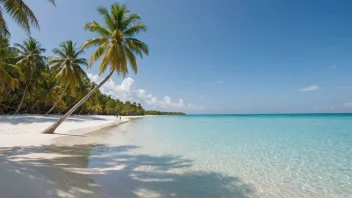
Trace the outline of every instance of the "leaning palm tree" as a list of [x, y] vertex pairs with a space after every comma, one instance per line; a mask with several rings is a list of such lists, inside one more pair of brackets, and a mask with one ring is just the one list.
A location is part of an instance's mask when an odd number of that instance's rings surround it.
[[40, 77], [41, 75], [41, 71], [42, 71], [47, 68], [46, 62], [46, 57], [41, 54], [45, 52], [45, 49], [41, 47], [40, 43], [35, 39], [31, 37], [27, 40], [23, 41], [23, 44], [15, 44], [15, 48], [16, 46], [18, 53], [18, 57], [17, 55], [16, 59], [20, 60], [15, 64], [21, 67], [26, 79], [26, 83], [25, 87], [20, 103], [15, 112], [15, 114], [17, 114], [21, 108], [22, 105], [29, 88], [32, 86], [35, 77]]
[[[37, 28], [39, 28], [39, 24], [37, 19], [34, 14], [31, 10], [23, 1], [24, 0], [0, 0], [0, 36], [8, 36], [10, 35], [9, 30], [7, 24], [3, 15], [3, 11], [4, 11], [23, 29], [29, 34], [31, 31], [31, 26]], [[55, 5], [55, 0], [46, 0], [48, 1], [54, 5]]]
[[69, 85], [70, 85], [71, 89], [71, 93], [74, 94], [76, 88], [83, 84], [82, 83], [83, 79], [87, 78], [87, 75], [81, 67], [81, 65], [89, 66], [85, 58], [80, 58], [80, 55], [82, 55], [83, 51], [82, 49], [78, 50], [75, 43], [74, 45], [72, 41], [67, 41], [60, 44], [60, 48], [55, 48], [52, 52], [58, 56], [49, 57], [49, 64], [53, 73], [57, 73], [55, 77], [64, 87], [59, 99], [45, 115], [48, 115], [56, 106], [63, 97]]
[[89, 64], [90, 66], [97, 60], [101, 59], [101, 63], [99, 69], [99, 76], [109, 68], [109, 74], [104, 79], [61, 118], [50, 127], [43, 131], [43, 133], [54, 133], [55, 129], [73, 113], [78, 108], [94, 93], [116, 72], [125, 76], [128, 72], [128, 64], [136, 74], [137, 68], [136, 55], [138, 55], [142, 58], [144, 54], [148, 55], [149, 52], [148, 47], [145, 43], [135, 38], [140, 32], [145, 32], [147, 28], [141, 21], [140, 16], [127, 10], [126, 6], [116, 3], [110, 6], [110, 12], [105, 8], [102, 7], [98, 8], [98, 13], [104, 17], [104, 26], [95, 21], [83, 25], [85, 29], [98, 34], [99, 37], [88, 40], [83, 44], [82, 49], [95, 46], [98, 46], [95, 52], [91, 56]]

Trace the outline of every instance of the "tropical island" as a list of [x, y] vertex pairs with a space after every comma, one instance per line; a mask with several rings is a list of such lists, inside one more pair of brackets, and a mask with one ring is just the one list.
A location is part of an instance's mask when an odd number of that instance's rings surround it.
[[[41, 114], [45, 115], [54, 114], [98, 115], [120, 115], [124, 116], [145, 115], [181, 115], [185, 113], [173, 112], [145, 111], [140, 103], [127, 101], [123, 102], [101, 93], [99, 89], [114, 73], [124, 76], [129, 72], [128, 65], [133, 72], [137, 73], [137, 63], [135, 55], [142, 57], [149, 54], [149, 46], [133, 37], [140, 32], [145, 32], [147, 28], [144, 24], [140, 22], [140, 17], [135, 13], [129, 14], [121, 23], [125, 26], [117, 28], [111, 24], [114, 17], [113, 13], [109, 13], [106, 8], [99, 8], [98, 12], [106, 18], [104, 26], [95, 22], [84, 24], [86, 30], [100, 34], [100, 37], [94, 38], [79, 46], [71, 40], [60, 43], [52, 52], [53, 56], [43, 56], [47, 49], [43, 48], [39, 41], [31, 37], [13, 46], [9, 45], [10, 37], [10, 32], [6, 27], [6, 21], [0, 21], [2, 25], [0, 40], [0, 114]], [[110, 74], [98, 85], [90, 80], [83, 68], [89, 67], [101, 57], [100, 75], [110, 69]], [[39, 26], [34, 15], [29, 14], [17, 22], [30, 34], [30, 26]], [[89, 61], [82, 57], [85, 48], [99, 45]], [[17, 12], [9, 15], [15, 17], [23, 12], [28, 7], [24, 4], [19, 6]], [[114, 4], [111, 11], [127, 12], [126, 7]], [[113, 35], [115, 30], [121, 31], [124, 35]], [[115, 44], [111, 38], [115, 38], [122, 41]], [[118, 48], [124, 50], [123, 54], [119, 53]], [[30, 18], [33, 23], [28, 23]], [[54, 4], [54, 1], [49, 1]]]

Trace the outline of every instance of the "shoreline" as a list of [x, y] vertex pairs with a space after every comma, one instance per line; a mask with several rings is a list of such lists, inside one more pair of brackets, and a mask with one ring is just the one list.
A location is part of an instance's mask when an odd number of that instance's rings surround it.
[[0, 118], [0, 147], [27, 146], [49, 145], [54, 143], [56, 138], [67, 136], [83, 136], [88, 133], [107, 127], [114, 126], [128, 122], [132, 119], [146, 117], [144, 116], [122, 116], [122, 120], [117, 120], [116, 116], [94, 115], [77, 115], [71, 116], [63, 123], [58, 127], [54, 134], [43, 134], [40, 132], [60, 118], [60, 115], [51, 115], [47, 116], [37, 115], [2, 115]]

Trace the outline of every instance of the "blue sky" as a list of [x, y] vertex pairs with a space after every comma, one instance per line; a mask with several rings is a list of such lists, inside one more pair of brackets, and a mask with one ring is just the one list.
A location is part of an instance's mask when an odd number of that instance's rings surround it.
[[[158, 0], [146, 1], [135, 0], [131, 1], [117, 1], [126, 3], [129, 9], [140, 14], [144, 23], [148, 25], [148, 32], [140, 35], [140, 39], [146, 42], [150, 48], [150, 55], [138, 61], [139, 71], [137, 75], [131, 74], [124, 80], [116, 75], [101, 91], [123, 100], [128, 99], [140, 102], [148, 109], [183, 111], [190, 113], [290, 113], [323, 112], [352, 112], [352, 27], [350, 23], [352, 5], [351, 1], [298, 0], [294, 1], [268, 0], [264, 1], [254, 0], [229, 0], [225, 1], [205, 0]], [[26, 0], [39, 19], [41, 27], [41, 31], [33, 31], [32, 36], [38, 39], [47, 50], [47, 54], [61, 42], [70, 39], [80, 45], [86, 40], [96, 36], [83, 30], [82, 24], [93, 20], [102, 21], [96, 10], [98, 6], [108, 6], [115, 2], [111, 0], [97, 1], [57, 0], [57, 8], [41, 0]], [[10, 20], [9, 24], [12, 34], [12, 42], [19, 42], [28, 36]], [[99, 63], [95, 63], [91, 69], [86, 69], [92, 80], [100, 81], [97, 75]], [[89, 57], [93, 50], [87, 50], [84, 56]]]

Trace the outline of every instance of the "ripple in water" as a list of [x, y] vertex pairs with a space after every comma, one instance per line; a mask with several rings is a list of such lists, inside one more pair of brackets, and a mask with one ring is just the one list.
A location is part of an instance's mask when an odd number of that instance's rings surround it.
[[[105, 164], [114, 163], [119, 167], [118, 171], [111, 171], [111, 174], [96, 176], [93, 179], [103, 186], [103, 190], [110, 196], [134, 197], [271, 197], [352, 197], [352, 115], [329, 115], [261, 116], [199, 116], [159, 117], [145, 118], [111, 129], [111, 136], [107, 141], [112, 144], [123, 145], [133, 145], [133, 147], [122, 152], [117, 150], [111, 149], [96, 148], [91, 151], [90, 167], [101, 167]], [[110, 155], [102, 160], [95, 156]]]

